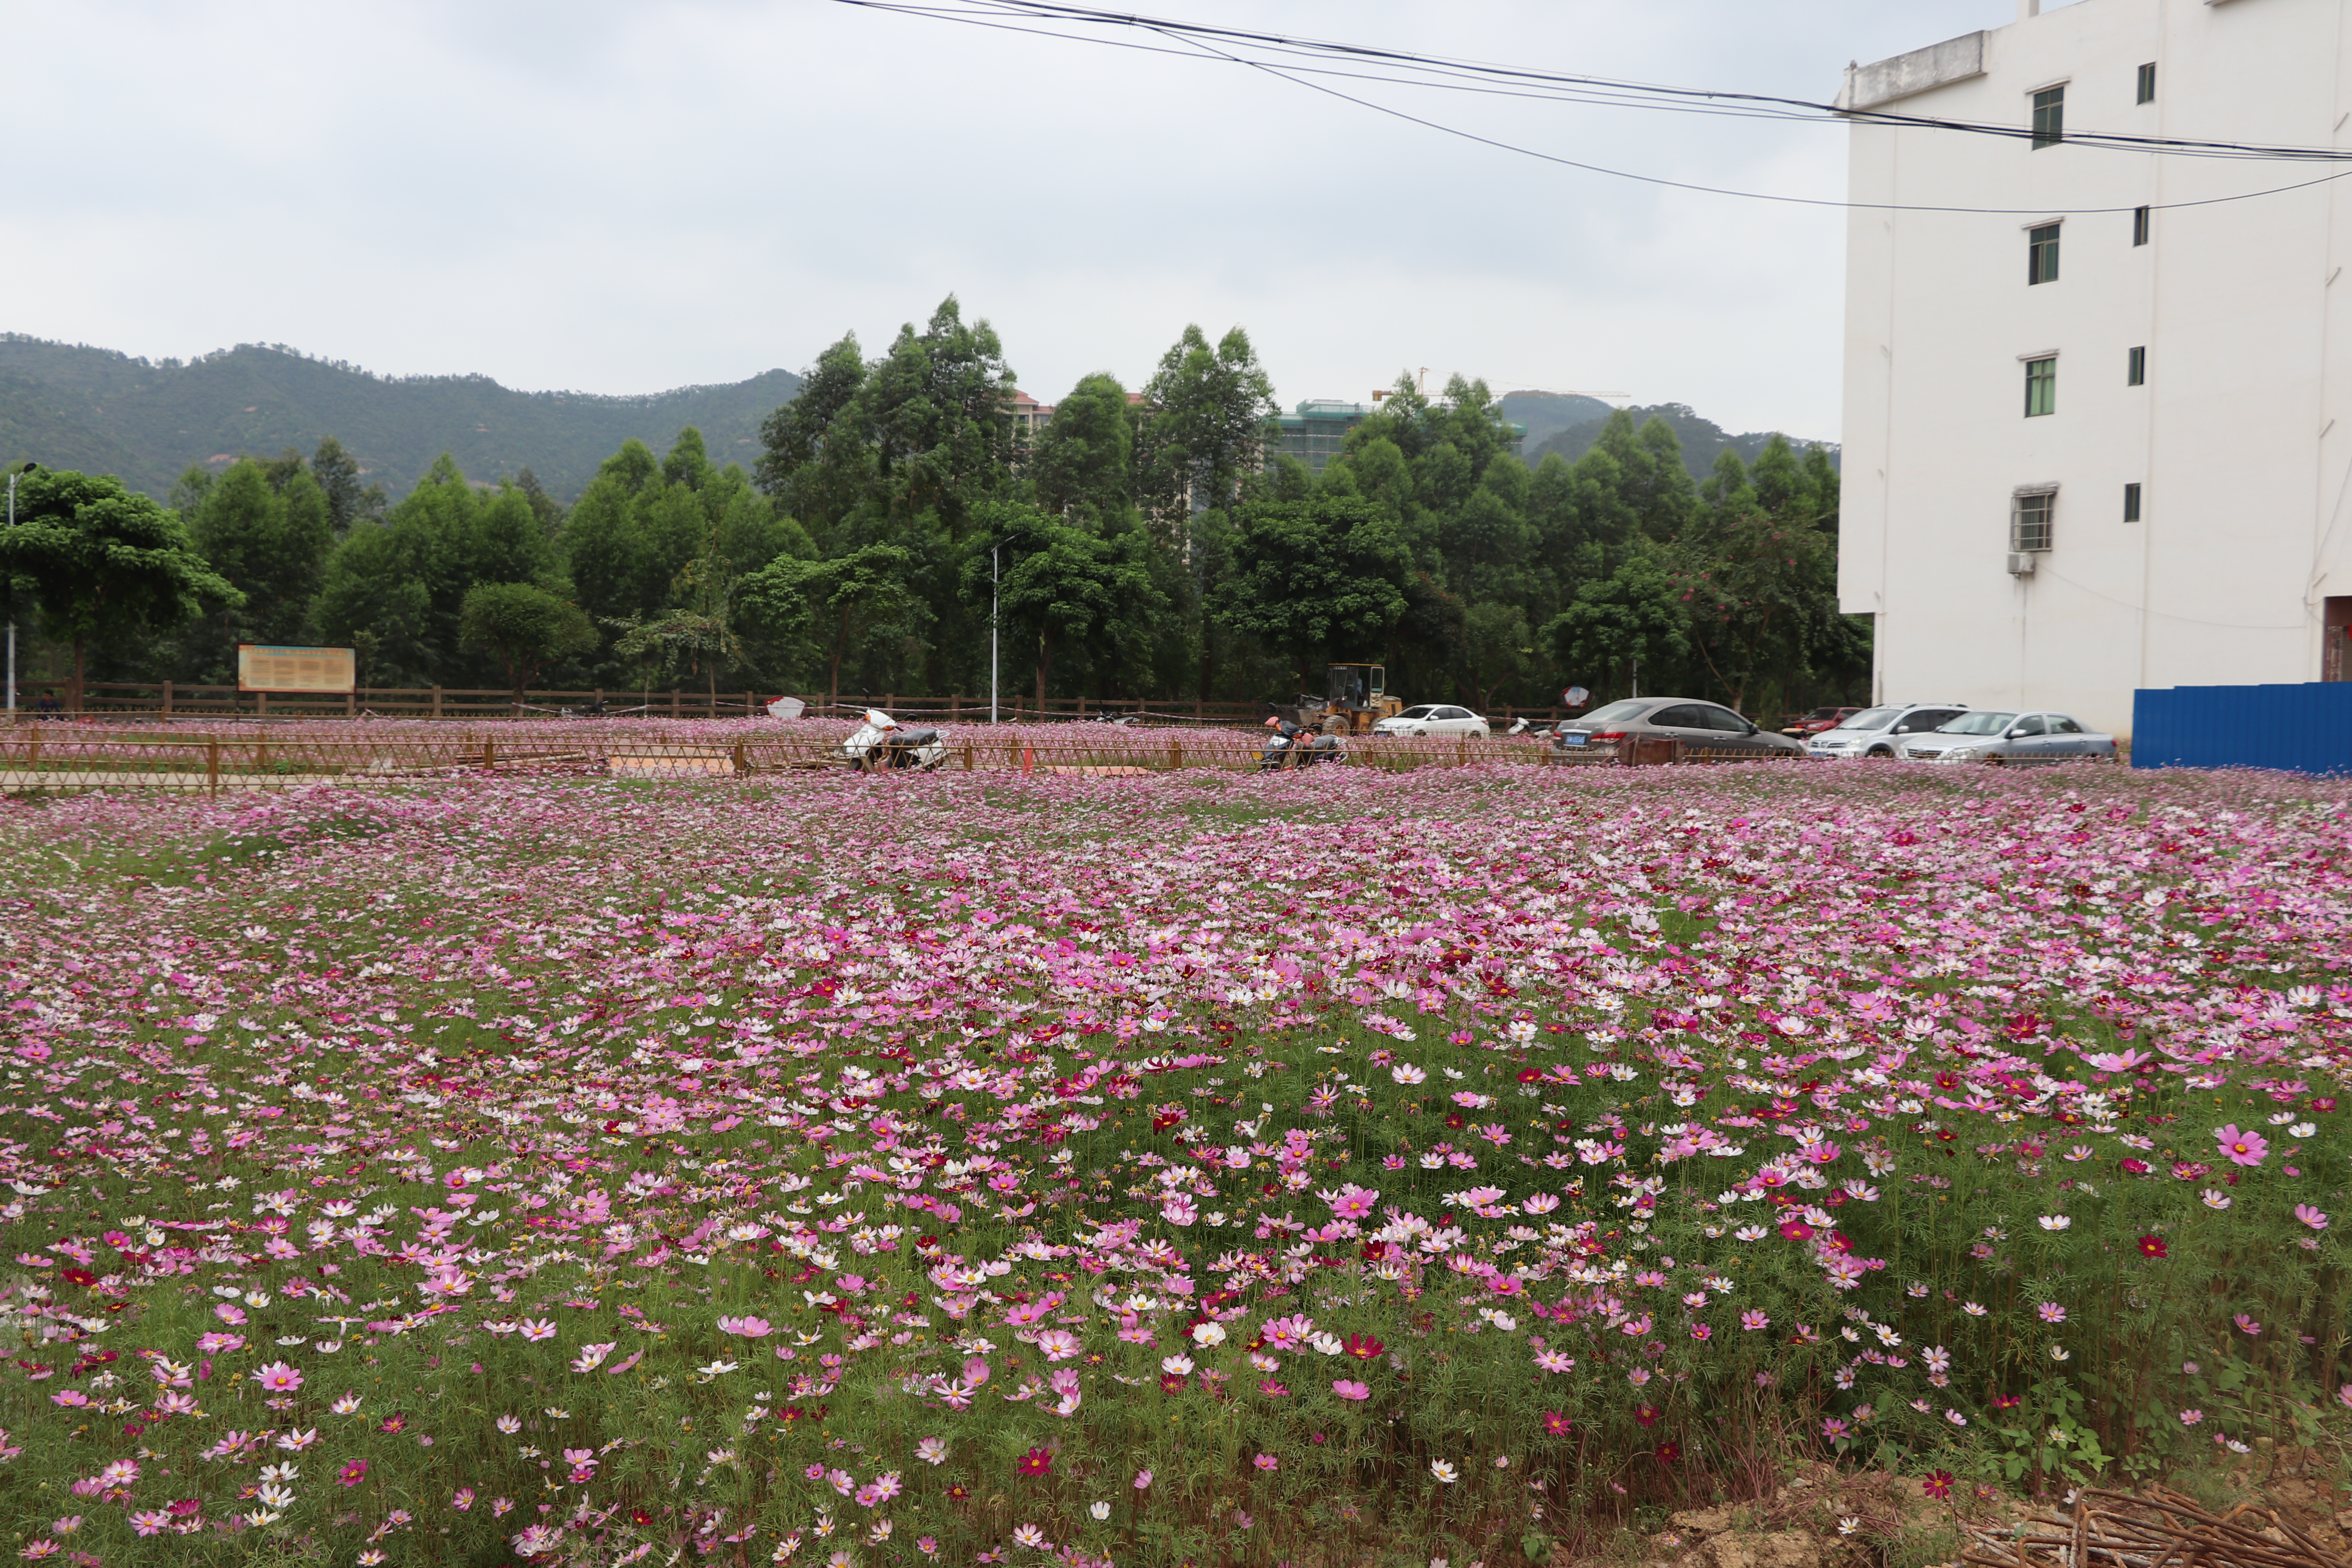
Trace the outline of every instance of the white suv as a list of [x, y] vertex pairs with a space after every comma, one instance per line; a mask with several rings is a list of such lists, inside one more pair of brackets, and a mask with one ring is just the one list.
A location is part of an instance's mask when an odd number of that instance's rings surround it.
[[1885, 704], [1854, 714], [1836, 728], [1808, 738], [1806, 751], [1809, 757], [1824, 760], [1851, 760], [1897, 757], [1897, 743], [1906, 736], [1934, 731], [1969, 710], [1964, 702]]

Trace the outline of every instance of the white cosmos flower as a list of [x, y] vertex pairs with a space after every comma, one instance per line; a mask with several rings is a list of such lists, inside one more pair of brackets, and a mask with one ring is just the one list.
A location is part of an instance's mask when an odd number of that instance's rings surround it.
[[2065, 1230], [2071, 1226], [2071, 1217], [2064, 1215], [2039, 1216], [2038, 1225], [2046, 1231], [2056, 1232]]

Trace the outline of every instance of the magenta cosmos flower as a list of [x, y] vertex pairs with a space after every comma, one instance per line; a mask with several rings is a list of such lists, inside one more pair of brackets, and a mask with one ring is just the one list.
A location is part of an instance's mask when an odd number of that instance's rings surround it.
[[2260, 1164], [2266, 1156], [2268, 1146], [2267, 1141], [2260, 1134], [2252, 1131], [2242, 1131], [2232, 1123], [2218, 1131], [2215, 1135], [2221, 1154], [2235, 1164], [2250, 1167]]

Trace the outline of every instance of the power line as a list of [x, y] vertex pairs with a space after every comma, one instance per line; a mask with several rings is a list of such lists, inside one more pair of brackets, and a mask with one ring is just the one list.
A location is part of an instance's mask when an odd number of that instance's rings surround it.
[[[2306, 189], [2352, 175], [2352, 170], [2256, 191], [2169, 203], [2087, 206], [1988, 207], [1942, 204], [1864, 203], [1717, 187], [1582, 162], [1467, 130], [1349, 93], [1309, 78], [1321, 75], [1499, 96], [1819, 123], [1853, 121], [2011, 137], [2032, 137], [2032, 129], [1843, 110], [1801, 100], [1567, 76], [1462, 61], [1439, 60], [1360, 46], [1321, 43], [1030, 0], [964, 0], [926, 4], [912, 0], [836, 0], [845, 5], [1076, 42], [1246, 67], [1284, 81], [1443, 134], [1581, 172], [1693, 193], [1832, 209], [1996, 216], [2094, 215], [2223, 205]], [[1596, 93], [1509, 89], [1359, 72], [1340, 72], [1300, 63], [1273, 64], [1213, 43], [1213, 38], [1312, 58], [1322, 53], [1412, 63], [1415, 68], [1522, 79], [1531, 83], [1591, 86]], [[2098, 149], [2263, 161], [2352, 162], [2352, 151], [2129, 137], [2113, 133], [2067, 132], [2065, 142]], [[1010, 18], [1108, 23], [1163, 37], [1169, 43], [1154, 44], [1024, 25]]]
[[[1369, 61], [1434, 75], [1502, 80], [1550, 89], [1573, 89], [1575, 100], [1670, 108], [1737, 106], [1729, 111], [1811, 121], [1855, 121], [1949, 130], [2015, 139], [2033, 139], [2037, 134], [2031, 126], [1896, 114], [1782, 96], [1675, 86], [1534, 69], [1108, 11], [1054, 0], [956, 0], [961, 6], [1061, 21], [1134, 27], [1164, 35], [1224, 40], [1230, 47], [1253, 47], [1303, 58], [1335, 57]], [[2065, 133], [2068, 143], [2119, 150], [2276, 161], [2352, 162], [2352, 150], [2303, 145], [2251, 143], [2076, 130]], [[1389, 76], [1366, 79], [1428, 86], [1418, 78]], [[885, 0], [886, 4], [916, 8], [904, 0]], [[945, 12], [950, 6], [936, 4], [923, 8]]]

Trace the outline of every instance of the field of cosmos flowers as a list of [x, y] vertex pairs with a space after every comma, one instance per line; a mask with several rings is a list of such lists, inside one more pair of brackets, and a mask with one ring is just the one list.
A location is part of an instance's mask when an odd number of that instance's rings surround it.
[[1875, 1467], [1935, 1497], [2168, 1475], [2266, 1441], [2339, 1456], [2352, 1418], [2347, 1072], [2352, 1062], [2352, 785], [2264, 776], [1828, 767], [1564, 771], [1480, 767], [1120, 779], [822, 775], [705, 785], [508, 776], [219, 800], [92, 795], [0, 805], [5, 1093], [0, 1096], [0, 1551], [70, 1563], [1318, 1564], [1539, 1560], [1694, 1502], [1755, 1495], [1799, 1460]]

